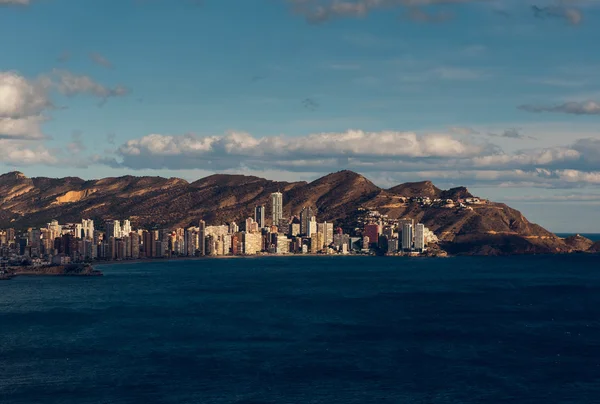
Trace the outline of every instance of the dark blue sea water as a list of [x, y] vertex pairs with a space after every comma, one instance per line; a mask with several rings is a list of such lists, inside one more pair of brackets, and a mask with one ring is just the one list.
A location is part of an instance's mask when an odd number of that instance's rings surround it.
[[307, 257], [208, 260], [105, 266], [103, 278], [19, 278], [0, 283], [0, 404], [25, 403], [385, 403], [600, 403], [600, 255], [582, 255], [493, 258], [469, 257], [438, 259]]

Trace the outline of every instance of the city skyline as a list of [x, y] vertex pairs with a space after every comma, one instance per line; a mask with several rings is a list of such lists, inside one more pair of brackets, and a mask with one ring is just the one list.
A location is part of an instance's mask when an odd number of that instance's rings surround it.
[[[354, 234], [345, 234], [341, 228], [334, 229], [334, 222], [318, 222], [311, 208], [303, 207], [299, 214], [284, 219], [278, 218], [278, 225], [265, 223], [265, 207], [259, 204], [255, 209], [255, 218], [247, 217], [242, 230], [235, 222], [207, 225], [203, 219], [198, 220], [198, 225], [189, 227], [133, 228], [130, 219], [103, 219], [97, 229], [93, 219], [82, 218], [80, 222], [61, 224], [54, 219], [44, 227], [30, 227], [24, 232], [12, 228], [0, 229], [0, 275], [9, 266], [49, 267], [56, 265], [82, 264], [98, 261], [114, 261], [162, 258], [217, 256], [250, 256], [260, 254], [324, 254], [415, 255], [427, 253], [428, 246], [435, 245], [434, 257], [447, 254], [437, 248], [438, 237], [421, 223], [416, 225], [419, 231], [412, 233], [413, 219], [391, 219], [374, 211], [365, 211], [363, 229], [354, 229]], [[273, 211], [278, 209], [274, 204]]]
[[[214, 173], [244, 173], [277, 180], [311, 180], [340, 169], [354, 169], [384, 188], [408, 181], [430, 180], [440, 187], [467, 186], [473, 193], [516, 207], [531, 220], [555, 231], [600, 232], [596, 211], [600, 206], [600, 134], [598, 124], [600, 97], [599, 57], [595, 51], [600, 4], [589, 0], [490, 1], [366, 2], [362, 0], [331, 1], [259, 0], [248, 2], [207, 0], [200, 2], [183, 0], [76, 2], [68, 0], [5, 1], [0, 6], [0, 42], [5, 56], [0, 65], [0, 172], [19, 170], [30, 176], [98, 178], [131, 174], [198, 179]], [[110, 31], [100, 24], [107, 18], [112, 22]]]

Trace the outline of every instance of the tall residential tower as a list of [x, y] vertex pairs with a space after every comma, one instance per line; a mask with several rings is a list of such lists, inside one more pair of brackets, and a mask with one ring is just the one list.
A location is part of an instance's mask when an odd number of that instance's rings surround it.
[[279, 225], [280, 221], [283, 217], [283, 196], [281, 192], [276, 192], [271, 194], [272, 204], [272, 225]]
[[265, 207], [261, 205], [255, 207], [255, 216], [254, 220], [258, 223], [259, 228], [263, 228], [266, 227], [265, 220]]

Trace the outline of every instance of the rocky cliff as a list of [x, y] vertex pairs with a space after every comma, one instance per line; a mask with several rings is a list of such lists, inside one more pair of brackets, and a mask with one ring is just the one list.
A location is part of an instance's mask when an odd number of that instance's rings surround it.
[[177, 178], [127, 176], [88, 181], [71, 177], [59, 179], [43, 178], [29, 178], [17, 171], [0, 176], [0, 228], [9, 227], [21, 228], [44, 225], [53, 219], [63, 222], [77, 222], [84, 218], [91, 218], [100, 223], [105, 219], [130, 219], [135, 226], [152, 227], [185, 227], [196, 223], [201, 218], [211, 224], [235, 221], [240, 222], [253, 214], [254, 207], [260, 204], [269, 205], [270, 194], [279, 191], [283, 193], [284, 216], [297, 215], [303, 206], [312, 206], [318, 213], [319, 219], [332, 221], [350, 232], [355, 227], [359, 208], [376, 210], [391, 217], [411, 217], [423, 223], [437, 234], [444, 249], [452, 253], [479, 254], [542, 253], [556, 253], [582, 250], [584, 243], [563, 240], [538, 225], [531, 223], [519, 212], [504, 204], [489, 202], [472, 206], [468, 209], [451, 206], [429, 206], [414, 202], [409, 198], [420, 197], [455, 200], [473, 197], [465, 187], [443, 191], [428, 181], [403, 184], [384, 190], [361, 175], [350, 171], [343, 171], [327, 175], [312, 182], [278, 182], [256, 177], [237, 175], [213, 175], [191, 183]]

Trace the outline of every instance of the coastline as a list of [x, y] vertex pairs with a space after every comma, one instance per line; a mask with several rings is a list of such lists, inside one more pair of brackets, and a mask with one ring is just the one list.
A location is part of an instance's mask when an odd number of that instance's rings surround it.
[[386, 258], [446, 258], [451, 256], [430, 256], [426, 255], [420, 256], [380, 255], [358, 254], [271, 254], [257, 254], [255, 255], [237, 255], [215, 256], [188, 257], [172, 258], [137, 259], [133, 260], [105, 261], [99, 261], [92, 264], [95, 267], [110, 265], [136, 264], [162, 262], [193, 261], [209, 260], [218, 259], [222, 260], [231, 259], [248, 259], [271, 258], [291, 258], [314, 257], [330, 258], [353, 257], [366, 257], [373, 258], [377, 257]]
[[24, 276], [25, 277], [45, 276], [66, 277], [92, 277], [103, 276], [102, 271], [95, 269], [91, 264], [74, 264], [72, 265], [52, 266], [30, 267], [14, 267], [9, 273], [8, 271], [0, 276], [0, 280], [10, 280], [16, 277]]

